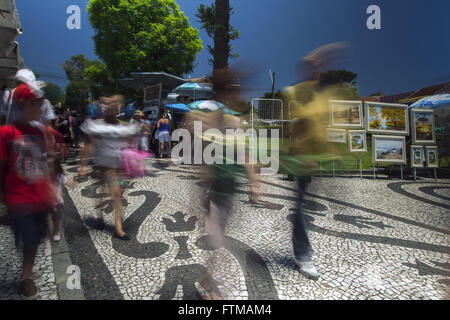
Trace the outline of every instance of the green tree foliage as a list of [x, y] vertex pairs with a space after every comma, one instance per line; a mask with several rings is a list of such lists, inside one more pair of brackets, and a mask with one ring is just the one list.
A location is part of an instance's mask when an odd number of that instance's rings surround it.
[[89, 101], [89, 85], [86, 73], [86, 68], [90, 65], [91, 61], [81, 54], [72, 57], [63, 64], [63, 68], [70, 83], [66, 87], [66, 94], [64, 104], [68, 107], [74, 110], [82, 111]]
[[96, 33], [94, 39], [96, 53], [106, 64], [111, 72], [112, 77], [116, 79], [129, 76], [130, 72], [142, 72], [163, 71], [180, 76], [193, 70], [196, 55], [201, 51], [202, 45], [198, 30], [190, 26], [187, 18], [174, 0], [90, 0], [87, 8], [90, 22]]
[[91, 61], [84, 56], [83, 54], [80, 54], [72, 57], [63, 64], [63, 68], [66, 74], [67, 78], [71, 81], [85, 81], [87, 80], [86, 71], [87, 67], [91, 64]]
[[117, 92], [115, 82], [112, 77], [110, 72], [105, 64], [98, 60], [90, 60], [81, 54], [72, 57], [63, 64], [63, 68], [70, 81], [69, 85], [66, 88], [66, 98], [65, 105], [81, 110], [86, 106], [90, 99], [98, 99], [101, 95], [105, 95], [123, 92]]
[[98, 60], [93, 60], [90, 64], [85, 71], [87, 79], [89, 83], [89, 89], [92, 99], [96, 100], [103, 95], [109, 95], [113, 94], [117, 92], [117, 87], [113, 78], [110, 72], [105, 64]]
[[[198, 7], [196, 16], [202, 24], [202, 28], [204, 29], [210, 38], [214, 39], [214, 48], [207, 44], [207, 48], [209, 52], [213, 57], [213, 59], [209, 59], [210, 64], [214, 66], [214, 69], [224, 68], [228, 63], [228, 57], [233, 59], [239, 57], [238, 53], [233, 51], [234, 47], [230, 43], [230, 41], [238, 39], [240, 37], [240, 33], [238, 29], [230, 25], [229, 22], [230, 17], [233, 12], [233, 8], [229, 6], [229, 0], [216, 0], [216, 4], [212, 3], [209, 6], [202, 4]], [[224, 47], [221, 53], [216, 47], [218, 43]], [[223, 20], [223, 22], [219, 22], [218, 20]]]
[[84, 108], [88, 105], [89, 101], [89, 85], [87, 81], [73, 80], [67, 85], [66, 90], [65, 102], [65, 106], [73, 110], [78, 110], [79, 112], [83, 112]]
[[356, 82], [357, 74], [350, 71], [342, 70], [328, 70], [330, 71], [320, 73], [320, 78], [319, 83], [320, 81], [321, 86], [326, 87], [330, 86], [345, 87], [346, 93], [348, 99], [355, 99], [359, 97], [358, 91], [356, 86]]
[[45, 97], [49, 100], [52, 105], [55, 105], [59, 103], [62, 103], [64, 99], [64, 93], [62, 89], [57, 85], [49, 82], [46, 82], [46, 87], [44, 87]]

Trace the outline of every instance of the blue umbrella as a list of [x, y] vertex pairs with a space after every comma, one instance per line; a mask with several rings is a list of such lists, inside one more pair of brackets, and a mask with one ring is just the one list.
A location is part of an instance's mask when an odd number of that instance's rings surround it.
[[437, 108], [446, 107], [446, 106], [450, 107], [450, 94], [439, 94], [432, 96], [423, 98], [410, 105], [409, 108], [432, 108], [430, 109]]
[[212, 100], [201, 100], [199, 101], [195, 101], [188, 105], [188, 107], [192, 110], [197, 110], [206, 112], [219, 110], [223, 108], [223, 112], [227, 114], [236, 116], [237, 115], [241, 115], [241, 113], [239, 112], [234, 111], [228, 108], [223, 104], [219, 102]]
[[225, 105], [219, 102], [212, 100], [199, 100], [201, 101], [196, 101], [189, 104], [188, 107], [192, 110], [198, 110], [207, 112], [212, 111], [214, 111], [225, 108]]
[[435, 119], [436, 132], [440, 132], [444, 131], [447, 126], [449, 125], [447, 120], [444, 119], [450, 114], [450, 94], [439, 94], [433, 96], [427, 97], [419, 100], [408, 107], [411, 108], [423, 108], [434, 109]]
[[167, 104], [165, 105], [166, 109], [171, 110], [175, 112], [190, 112], [191, 110], [184, 104], [179, 103], [177, 104]]
[[193, 92], [194, 94], [194, 98], [198, 97], [203, 97], [211, 95], [213, 93], [213, 89], [209, 86], [205, 84], [192, 82], [188, 82], [179, 86], [172, 91], [181, 95], [184, 93], [185, 95], [187, 91], [188, 92]]
[[173, 90], [174, 92], [183, 91], [209, 91], [209, 92], [213, 91], [211, 87], [207, 85], [199, 83], [187, 82], [189, 83], [184, 83], [184, 84], [179, 86]]

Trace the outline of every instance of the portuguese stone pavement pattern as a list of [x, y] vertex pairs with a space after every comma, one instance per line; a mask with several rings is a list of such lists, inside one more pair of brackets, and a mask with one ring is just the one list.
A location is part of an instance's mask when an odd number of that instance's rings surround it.
[[[314, 178], [308, 188], [304, 208], [307, 215], [309, 234], [314, 251], [313, 260], [320, 274], [319, 280], [313, 281], [301, 275], [293, 259], [292, 238], [292, 224], [295, 205], [295, 184], [280, 176], [261, 177], [260, 190], [262, 198], [258, 204], [249, 201], [247, 180], [243, 176], [239, 178], [239, 188], [234, 197], [233, 212], [227, 226], [224, 246], [214, 250], [206, 245], [204, 198], [206, 194], [199, 167], [172, 164], [169, 160], [150, 159], [147, 164], [147, 177], [129, 181], [124, 200], [124, 228], [131, 236], [131, 241], [122, 241], [112, 237], [113, 223], [113, 211], [105, 190], [90, 177], [65, 190], [64, 235], [71, 263], [80, 268], [83, 299], [201, 299], [205, 292], [199, 282], [207, 267], [207, 260], [214, 256], [213, 279], [222, 297], [231, 300], [276, 299], [299, 300], [324, 299], [348, 300], [353, 299], [416, 299], [435, 300], [450, 299], [450, 180], [420, 179], [416, 181], [406, 180], [340, 177]], [[0, 263], [0, 299], [17, 299], [16, 286], [21, 266], [20, 251], [15, 248], [13, 236], [8, 226], [0, 225], [1, 258]], [[43, 300], [65, 299], [55, 280], [55, 270], [60, 268], [54, 252], [55, 245], [47, 241], [41, 245], [36, 262], [36, 281]], [[103, 211], [107, 227], [103, 230], [93, 229], [92, 224], [99, 210]], [[68, 178], [77, 180], [77, 161], [69, 161], [65, 167]]]

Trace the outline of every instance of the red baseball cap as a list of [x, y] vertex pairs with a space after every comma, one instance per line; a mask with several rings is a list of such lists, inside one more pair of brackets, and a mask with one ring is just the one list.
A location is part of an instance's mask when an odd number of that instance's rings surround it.
[[43, 97], [42, 92], [37, 91], [32, 89], [30, 86], [25, 83], [21, 83], [14, 91], [13, 99], [17, 101], [21, 100], [26, 101], [30, 101], [41, 98]]

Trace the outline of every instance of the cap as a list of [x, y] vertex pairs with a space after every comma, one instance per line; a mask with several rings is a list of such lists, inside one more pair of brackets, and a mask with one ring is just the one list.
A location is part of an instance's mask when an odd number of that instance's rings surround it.
[[27, 84], [25, 83], [21, 83], [14, 91], [13, 99], [16, 101], [20, 100], [29, 101], [35, 100], [43, 97], [43, 92], [39, 90], [40, 91], [32, 90], [34, 89]]

